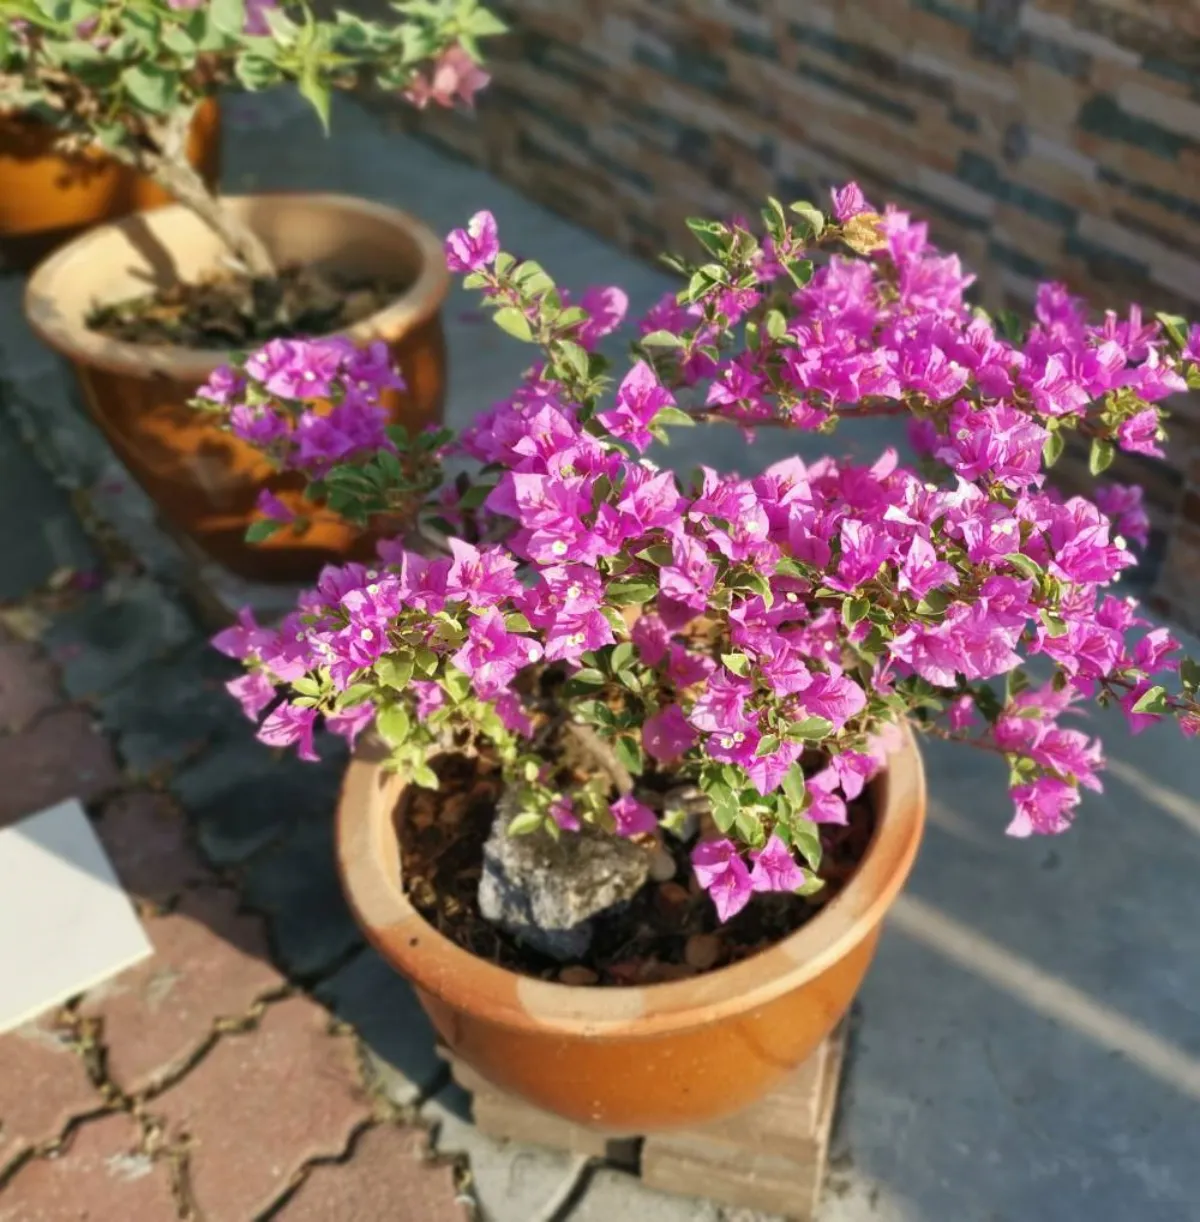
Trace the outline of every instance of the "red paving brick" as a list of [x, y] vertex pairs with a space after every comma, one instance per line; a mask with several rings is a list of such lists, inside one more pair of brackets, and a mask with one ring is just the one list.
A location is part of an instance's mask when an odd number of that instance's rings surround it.
[[75, 797], [86, 803], [115, 788], [122, 778], [107, 740], [93, 726], [89, 715], [84, 709], [69, 707], [45, 714], [24, 732], [0, 737], [0, 827], [68, 798]]
[[466, 1207], [456, 1199], [453, 1169], [447, 1164], [428, 1161], [428, 1136], [419, 1130], [382, 1123], [362, 1134], [355, 1143], [353, 1152], [347, 1163], [321, 1165], [314, 1168], [296, 1193], [273, 1218], [273, 1222], [384, 1222], [385, 1218], [409, 1222], [466, 1222]]
[[33, 644], [25, 642], [0, 643], [0, 731], [14, 732], [23, 730], [40, 715], [60, 703], [55, 675], [52, 665]]
[[0, 1222], [171, 1222], [179, 1216], [174, 1202], [167, 1164], [153, 1161], [139, 1152], [140, 1128], [126, 1113], [115, 1113], [83, 1124], [73, 1134], [64, 1151], [52, 1157], [34, 1158], [23, 1165], [0, 1195]]
[[144, 925], [156, 954], [87, 995], [80, 1008], [83, 1015], [102, 1017], [108, 1078], [128, 1094], [139, 1093], [167, 1078], [207, 1041], [218, 1018], [241, 1018], [261, 996], [285, 983], [271, 965], [264, 928], [260, 917], [237, 913], [238, 895], [229, 888], [205, 887], [185, 893], [174, 913], [146, 918]]
[[160, 903], [171, 899], [192, 884], [212, 880], [212, 876], [187, 840], [184, 818], [167, 795], [141, 791], [121, 795], [106, 804], [96, 824], [96, 830], [123, 886], [133, 895]]
[[56, 1036], [44, 1019], [0, 1036], [0, 1169], [24, 1151], [58, 1139], [71, 1119], [99, 1109], [104, 1102], [90, 1081], [82, 1058]]
[[[309, 1159], [341, 1157], [355, 1128], [370, 1115], [370, 1107], [358, 1080], [354, 1045], [351, 1039], [328, 1034], [329, 1014], [307, 998], [295, 997], [270, 1006], [256, 1030], [226, 1035], [185, 1077], [152, 1103], [150, 1110], [165, 1121], [170, 1140], [188, 1140], [190, 1188], [206, 1222], [247, 1222], [279, 1197]], [[367, 1214], [360, 1222], [374, 1222]]]

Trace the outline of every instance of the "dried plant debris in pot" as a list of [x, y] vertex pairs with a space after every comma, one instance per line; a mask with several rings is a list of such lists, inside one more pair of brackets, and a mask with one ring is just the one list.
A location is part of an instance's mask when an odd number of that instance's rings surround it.
[[274, 281], [254, 280], [244, 274], [225, 271], [193, 283], [179, 283], [158, 291], [94, 309], [86, 321], [89, 328], [111, 338], [151, 346], [176, 346], [194, 350], [219, 350], [253, 348], [271, 339], [326, 334], [343, 330], [384, 309], [411, 286], [395, 279], [347, 276], [315, 267], [285, 267]]
[[481, 917], [477, 899], [484, 850], [503, 789], [499, 771], [477, 758], [449, 754], [432, 762], [442, 784], [438, 792], [409, 786], [395, 815], [405, 889], [422, 918], [465, 950], [514, 972], [575, 985], [640, 985], [679, 980], [743, 960], [797, 931], [839, 892], [861, 863], [874, 831], [875, 813], [867, 796], [848, 803], [849, 821], [845, 826], [821, 826], [823, 889], [811, 896], [772, 893], [756, 894], [746, 908], [722, 926], [712, 904], [693, 878], [689, 855], [694, 842], [663, 835], [663, 860], [639, 894], [623, 908], [594, 918], [595, 933], [589, 950], [578, 963], [565, 965], [533, 950]]

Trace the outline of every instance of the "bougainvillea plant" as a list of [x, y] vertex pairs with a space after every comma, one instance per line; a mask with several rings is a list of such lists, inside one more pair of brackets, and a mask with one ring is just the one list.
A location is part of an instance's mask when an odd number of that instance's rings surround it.
[[[1058, 495], [1045, 479], [1070, 431], [1090, 439], [1097, 474], [1119, 449], [1159, 453], [1161, 399], [1200, 381], [1200, 328], [1133, 310], [1093, 322], [1060, 285], [1043, 286], [1029, 331], [998, 325], [963, 299], [972, 277], [928, 242], [926, 227], [895, 208], [874, 212], [853, 185], [834, 193], [832, 216], [808, 204], [768, 205], [761, 241], [743, 222], [691, 222], [708, 262], [675, 265], [687, 282], [641, 321], [630, 367], [612, 375], [596, 343], [622, 323], [626, 296], [608, 288], [571, 303], [539, 265], [500, 252], [494, 218], [483, 212], [447, 240], [448, 263], [484, 296], [498, 326], [541, 352], [514, 395], [480, 417], [448, 451], [479, 466], [435, 490], [427, 452], [421, 484], [376, 401], [391, 376], [383, 352], [358, 353], [339, 344], [276, 342], [202, 392], [237, 434], [309, 477], [311, 499], [365, 523], [425, 495], [421, 530], [380, 545], [378, 563], [331, 568], [278, 627], [261, 627], [247, 614], [216, 643], [248, 668], [231, 686], [265, 742], [312, 754], [320, 726], [353, 739], [369, 725], [390, 745], [394, 765], [430, 787], [434, 753], [487, 747], [520, 795], [512, 831], [559, 836], [586, 820], [628, 837], [657, 831], [663, 777], [693, 781], [708, 797], [716, 830], [693, 849], [694, 872], [726, 919], [756, 891], [803, 888], [819, 854], [818, 824], [837, 822], [885, 762], [901, 724], [1001, 755], [1009, 764], [1014, 836], [1065, 831], [1084, 789], [1100, 789], [1101, 745], [1067, 720], [1087, 700], [1120, 704], [1134, 732], [1170, 714], [1188, 735], [1200, 733], [1199, 667], [1113, 587], [1147, 528], [1137, 492], [1111, 485], [1093, 501]], [[907, 416], [923, 472], [906, 469], [891, 450], [872, 465], [788, 458], [749, 478], [705, 469], [684, 478], [644, 457], [673, 428], [707, 420], [829, 431], [843, 418]], [[564, 723], [595, 746], [596, 777], [564, 792], [547, 746]]]
[[468, 103], [489, 78], [479, 66], [479, 39], [501, 32], [505, 26], [475, 0], [395, 0], [392, 21], [371, 21], [340, 10], [328, 19], [316, 17], [307, 0], [0, 0], [0, 113], [29, 115], [56, 128], [63, 151], [99, 148], [154, 180], [171, 196], [201, 216], [253, 276], [269, 279], [275, 273], [270, 256], [254, 233], [222, 207], [187, 159], [188, 136], [197, 106], [230, 82], [254, 91], [284, 83], [294, 84], [328, 126], [332, 90], [366, 83], [407, 96], [415, 105]]

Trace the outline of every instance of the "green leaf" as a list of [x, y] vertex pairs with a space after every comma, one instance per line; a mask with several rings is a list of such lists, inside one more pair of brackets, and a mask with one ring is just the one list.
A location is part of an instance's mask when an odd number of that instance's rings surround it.
[[438, 776], [426, 762], [419, 758], [410, 758], [406, 763], [408, 774], [412, 783], [420, 787], [436, 791], [440, 784]]
[[609, 665], [613, 673], [618, 673], [628, 668], [631, 663], [635, 660], [636, 654], [635, 646], [629, 641], [624, 641], [615, 645], [609, 657]]
[[847, 598], [842, 601], [842, 616], [844, 624], [848, 627], [852, 627], [867, 616], [871, 608], [870, 600], [862, 597], [858, 598]]
[[1190, 658], [1186, 658], [1181, 661], [1179, 671], [1181, 680], [1185, 689], [1193, 691], [1200, 687], [1200, 662]]
[[833, 728], [832, 722], [824, 717], [814, 716], [792, 723], [788, 728], [789, 737], [804, 739], [810, 741], [818, 741], [828, 736]]
[[531, 631], [531, 626], [527, 617], [523, 614], [519, 612], [512, 612], [505, 615], [504, 619], [507, 630], [512, 633], [526, 633]]
[[1043, 462], [1046, 467], [1052, 467], [1061, 456], [1065, 448], [1065, 440], [1060, 432], [1054, 432], [1049, 434], [1043, 445]]
[[411, 680], [414, 668], [412, 656], [405, 656], [385, 655], [375, 663], [374, 669], [379, 681], [388, 687], [398, 690], [404, 689]]
[[651, 422], [653, 426], [668, 425], [693, 426], [696, 422], [689, 413], [674, 406], [667, 406], [662, 408], [656, 413]]
[[1157, 312], [1155, 316], [1167, 332], [1171, 339], [1178, 348], [1184, 347], [1187, 341], [1188, 324], [1184, 317], [1163, 312]]
[[325, 134], [329, 135], [330, 125], [331, 88], [328, 82], [321, 77], [318, 65], [309, 62], [299, 77], [297, 88], [301, 95], [312, 105], [318, 116]]
[[756, 751], [756, 757], [763, 757], [774, 754], [779, 748], [780, 744], [780, 740], [778, 736], [773, 734], [769, 734], [762, 737]]
[[519, 836], [532, 834], [542, 827], [545, 816], [540, 813], [532, 811], [526, 811], [515, 816], [509, 823], [506, 830], [509, 836]]
[[1040, 577], [1043, 571], [1040, 565], [1031, 558], [1021, 553], [1006, 554], [1005, 559], [1025, 577], [1036, 579]]
[[608, 599], [620, 605], [639, 605], [648, 601], [657, 594], [657, 585], [647, 578], [636, 578], [628, 580], [610, 583], [606, 592]]
[[595, 687], [602, 686], [607, 680], [605, 675], [600, 671], [594, 668], [583, 668], [570, 676], [571, 681], [587, 687]]
[[240, 36], [246, 23], [245, 0], [210, 0], [207, 7], [210, 22], [217, 29], [229, 35]]
[[1092, 442], [1089, 457], [1089, 469], [1092, 475], [1099, 475], [1111, 465], [1115, 457], [1115, 447], [1112, 442], [1099, 438], [1094, 438]]
[[376, 717], [376, 730], [391, 747], [400, 747], [407, 741], [411, 728], [411, 723], [407, 712], [402, 706], [394, 705], [381, 710]]
[[781, 787], [784, 794], [790, 803], [797, 809], [803, 803], [806, 791], [806, 786], [803, 768], [799, 763], [795, 763], [784, 776]]
[[825, 217], [823, 212], [809, 201], [800, 201], [789, 204], [789, 210], [798, 216], [802, 223], [805, 234], [814, 240], [820, 238], [825, 226]]
[[644, 760], [641, 747], [637, 739], [629, 735], [622, 735], [615, 740], [613, 747], [616, 757], [629, 772], [635, 775], [640, 775], [644, 769]]
[[749, 677], [751, 666], [749, 658], [742, 652], [721, 654], [721, 660], [725, 667], [733, 673], [741, 677]]
[[251, 523], [245, 533], [246, 542], [257, 543], [266, 540], [282, 529], [284, 524], [271, 519], [260, 519]]
[[152, 114], [159, 115], [166, 113], [176, 104], [179, 80], [177, 75], [154, 64], [137, 64], [124, 70], [121, 75], [121, 84], [131, 99], [139, 108]]
[[1134, 704], [1132, 708], [1133, 713], [1154, 714], [1163, 714], [1169, 711], [1166, 688], [1159, 686], [1153, 686], [1144, 693]]
[[579, 379], [586, 380], [589, 375], [589, 353], [579, 344], [571, 341], [561, 340], [556, 343], [556, 355], [569, 366]]
[[683, 347], [685, 341], [680, 337], [669, 331], [660, 329], [642, 336], [639, 342], [644, 346], [653, 347], [671, 347], [676, 348]]
[[1039, 613], [1039, 617], [1047, 632], [1053, 638], [1057, 638], [1066, 634], [1069, 630], [1067, 625], [1060, 617], [1043, 608]]
[[342, 709], [349, 708], [363, 703], [373, 695], [376, 689], [371, 683], [361, 682], [352, 685], [341, 692], [337, 698], [337, 708]]
[[533, 337], [531, 325], [523, 312], [516, 307], [508, 306], [500, 309], [493, 315], [493, 320], [497, 326], [511, 336], [524, 342], [531, 342]]
[[825, 880], [814, 874], [810, 874], [803, 884], [795, 890], [794, 894], [804, 897], [811, 896], [821, 891], [826, 885]]

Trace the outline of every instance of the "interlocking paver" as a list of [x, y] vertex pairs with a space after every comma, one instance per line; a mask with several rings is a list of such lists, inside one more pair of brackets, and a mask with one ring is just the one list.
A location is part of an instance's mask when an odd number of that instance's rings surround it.
[[34, 1158], [21, 1167], [0, 1196], [0, 1222], [168, 1222], [180, 1216], [173, 1197], [169, 1169], [164, 1161], [154, 1161], [141, 1150], [141, 1128], [128, 1113], [114, 1113], [85, 1123], [73, 1132], [65, 1149], [52, 1157]]
[[465, 1200], [458, 1195], [453, 1168], [446, 1163], [430, 1161], [427, 1136], [423, 1131], [380, 1123], [359, 1136], [346, 1163], [314, 1167], [299, 1190], [275, 1216], [275, 1222], [443, 1222], [466, 1222]]
[[106, 803], [96, 823], [96, 831], [123, 885], [132, 895], [160, 903], [168, 901], [190, 886], [212, 880], [212, 876], [187, 838], [187, 826], [183, 816], [168, 795], [146, 791], [122, 793]]
[[0, 1170], [24, 1151], [58, 1140], [71, 1120], [100, 1108], [104, 1101], [91, 1082], [84, 1061], [53, 1028], [48, 1016], [0, 1036]]
[[218, 1020], [244, 1017], [258, 999], [285, 983], [269, 962], [265, 933], [258, 917], [238, 912], [238, 897], [232, 889], [208, 886], [185, 894], [174, 912], [145, 920], [145, 929], [156, 951], [153, 956], [89, 993], [79, 1008], [85, 1016], [102, 1018], [107, 1072], [112, 1082], [128, 1094], [140, 1093], [168, 1078], [208, 1041]]
[[445, 1064], [436, 1054], [436, 1035], [410, 984], [393, 970], [373, 949], [367, 947], [317, 988], [317, 997], [333, 1006], [339, 1018], [351, 1025], [361, 1040], [369, 1077], [392, 1101], [402, 1106], [410, 1104], [432, 1089], [445, 1072]]
[[74, 796], [87, 804], [112, 790], [121, 782], [121, 774], [109, 744], [94, 727], [90, 715], [82, 708], [68, 707], [45, 714], [23, 732], [0, 737], [0, 828], [27, 815]]
[[329, 807], [320, 817], [303, 819], [284, 843], [257, 858], [248, 870], [244, 887], [248, 905], [268, 914], [271, 923], [273, 943], [282, 965], [291, 974], [307, 978], [326, 971], [362, 943], [362, 935], [348, 908], [336, 869], [332, 827], [334, 803], [331, 795]]
[[305, 997], [295, 997], [269, 1006], [257, 1029], [226, 1036], [184, 1077], [153, 1102], [151, 1110], [165, 1121], [168, 1139], [187, 1142], [189, 1185], [206, 1222], [247, 1222], [277, 1200], [310, 1160], [341, 1157], [355, 1129], [370, 1117], [370, 1105], [357, 1077], [353, 1041], [328, 1034], [329, 1014]]
[[59, 699], [53, 667], [41, 651], [33, 643], [17, 641], [2, 641], [0, 645], [0, 731], [17, 732], [26, 728], [39, 716], [59, 703]]

